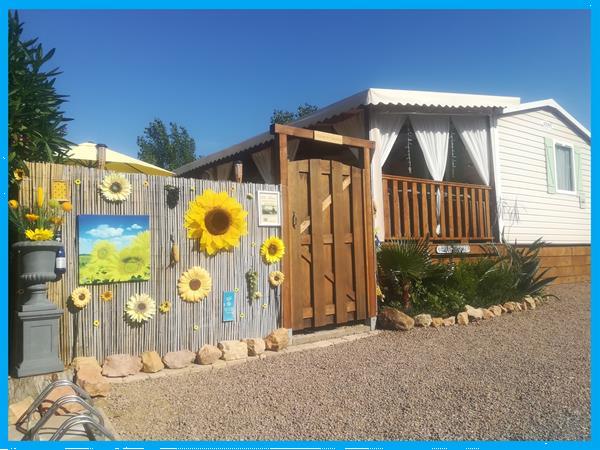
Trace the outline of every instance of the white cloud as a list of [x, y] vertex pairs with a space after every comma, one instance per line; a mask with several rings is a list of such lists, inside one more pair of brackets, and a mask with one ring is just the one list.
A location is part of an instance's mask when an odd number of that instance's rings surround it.
[[[90, 254], [94, 245], [99, 239], [97, 238], [91, 238], [81, 237], [79, 240], [79, 254]], [[134, 235], [124, 235], [122, 236], [118, 236], [107, 239], [110, 243], [114, 244], [119, 250], [129, 245], [135, 237]]]
[[112, 227], [106, 224], [102, 224], [97, 227], [87, 231], [87, 234], [89, 234], [95, 238], [104, 239], [117, 237], [122, 235], [125, 229]]
[[139, 230], [143, 229], [143, 227], [137, 224], [132, 224], [131, 226], [127, 227], [127, 230]]

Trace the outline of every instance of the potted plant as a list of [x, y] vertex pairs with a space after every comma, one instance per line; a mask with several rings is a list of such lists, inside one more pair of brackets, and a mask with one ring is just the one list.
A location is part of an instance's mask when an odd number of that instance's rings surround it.
[[24, 296], [20, 296], [16, 311], [17, 320], [15, 330], [15, 372], [17, 376], [26, 376], [63, 370], [64, 366], [58, 357], [58, 322], [63, 313], [47, 297], [47, 282], [56, 280], [55, 264], [57, 252], [63, 245], [54, 239], [60, 231], [64, 213], [71, 210], [71, 204], [67, 202], [61, 204], [55, 200], [46, 201], [43, 188], [38, 187], [34, 204], [27, 206], [21, 205], [15, 200], [9, 200], [9, 219], [16, 228], [18, 241], [11, 246], [16, 255], [18, 283], [23, 289]]

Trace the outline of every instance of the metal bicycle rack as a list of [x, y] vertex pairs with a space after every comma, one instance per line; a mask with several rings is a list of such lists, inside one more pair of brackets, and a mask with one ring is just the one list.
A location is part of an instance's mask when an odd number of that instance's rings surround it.
[[[34, 401], [18, 420], [16, 424], [18, 430], [24, 434], [23, 441], [35, 441], [39, 440], [39, 433], [43, 427], [54, 415], [63, 406], [71, 403], [78, 404], [85, 411], [79, 412], [75, 415], [71, 414], [69, 418], [64, 422], [60, 426], [49, 439], [54, 441], [59, 440], [69, 431], [75, 426], [82, 425], [85, 431], [90, 437], [98, 435], [103, 436], [109, 440], [116, 440], [111, 432], [106, 429], [103, 417], [96, 408], [91, 405], [91, 396], [77, 385], [68, 380], [59, 380], [50, 384], [38, 395]], [[76, 394], [66, 394], [57, 399], [53, 403], [42, 415], [35, 425], [31, 429], [29, 426], [32, 414], [38, 409], [52, 391], [60, 387], [70, 387]]]

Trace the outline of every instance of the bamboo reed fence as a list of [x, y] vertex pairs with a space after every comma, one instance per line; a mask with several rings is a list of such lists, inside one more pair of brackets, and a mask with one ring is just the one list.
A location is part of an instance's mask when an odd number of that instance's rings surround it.
[[[68, 187], [68, 195], [74, 210], [66, 215], [62, 235], [67, 261], [67, 270], [61, 280], [49, 284], [49, 299], [65, 311], [61, 321], [60, 346], [62, 359], [67, 365], [75, 356], [94, 356], [101, 361], [109, 354], [124, 353], [135, 355], [147, 350], [155, 350], [162, 355], [169, 351], [188, 349], [196, 352], [205, 343], [215, 344], [222, 340], [264, 336], [280, 324], [280, 288], [271, 288], [267, 279], [270, 271], [280, 269], [278, 264], [266, 265], [260, 257], [260, 244], [269, 236], [280, 236], [280, 227], [258, 227], [257, 194], [258, 190], [279, 191], [278, 185], [226, 182], [132, 174], [124, 174], [132, 184], [132, 192], [127, 201], [120, 203], [109, 203], [101, 197], [98, 187], [107, 171], [79, 166], [38, 163], [28, 163], [30, 175], [21, 182], [19, 197], [20, 203], [31, 204], [37, 187], [41, 186], [50, 194], [52, 180], [64, 180]], [[94, 297], [89, 305], [81, 311], [73, 311], [68, 304], [69, 295], [78, 284], [77, 216], [85, 214], [106, 215], [148, 215], [150, 220], [151, 244], [151, 279], [147, 281], [104, 284], [88, 286]], [[199, 251], [196, 242], [187, 238], [183, 222], [189, 202], [208, 187], [217, 192], [225, 190], [240, 202], [248, 212], [248, 234], [242, 237], [238, 248], [228, 252], [220, 252], [210, 257]], [[186, 303], [177, 295], [177, 280], [184, 271], [196, 264], [208, 270], [212, 278], [212, 291], [206, 299], [197, 303]], [[157, 303], [157, 309], [161, 302], [168, 300], [172, 302], [172, 310], [166, 314], [157, 313], [154, 318], [140, 326], [133, 326], [125, 319], [124, 310], [127, 300], [135, 293], [148, 293]], [[232, 322], [222, 322], [222, 296], [224, 291], [236, 291], [236, 319]], [[258, 288], [262, 295], [261, 299], [249, 301], [245, 276], [249, 268], [258, 272]], [[166, 202], [165, 185], [177, 186], [180, 192], [178, 205], [171, 209]], [[171, 234], [180, 247], [180, 261], [170, 268]], [[111, 289], [114, 299], [106, 303], [100, 299], [100, 293]], [[92, 326], [95, 319], [100, 321], [100, 327]]]

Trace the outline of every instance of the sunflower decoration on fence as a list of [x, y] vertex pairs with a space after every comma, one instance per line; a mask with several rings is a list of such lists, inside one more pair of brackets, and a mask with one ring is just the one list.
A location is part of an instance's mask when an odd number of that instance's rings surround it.
[[124, 202], [129, 196], [131, 194], [132, 188], [131, 184], [127, 178], [120, 174], [109, 174], [104, 177], [100, 186], [101, 195], [109, 202]]
[[179, 295], [184, 301], [191, 302], [198, 302], [202, 300], [210, 293], [212, 286], [212, 280], [208, 271], [198, 266], [194, 266], [182, 274], [179, 279], [177, 287]]
[[283, 242], [279, 237], [271, 236], [265, 240], [261, 246], [260, 253], [264, 259], [267, 264], [271, 264], [279, 262], [285, 254], [285, 246]]
[[239, 245], [240, 237], [247, 234], [247, 212], [237, 200], [229, 196], [227, 192], [216, 193], [209, 188], [190, 202], [188, 209], [185, 215], [184, 225], [187, 230], [188, 238], [198, 240], [201, 250], [208, 255], [213, 255], [220, 250], [229, 250]]
[[125, 312], [129, 320], [133, 323], [139, 324], [147, 321], [155, 315], [156, 311], [156, 302], [147, 294], [135, 294], [130, 297], [125, 308]]
[[71, 293], [71, 301], [74, 306], [79, 309], [85, 308], [89, 303], [91, 299], [91, 293], [88, 288], [84, 287], [76, 287]]
[[279, 271], [273, 271], [269, 273], [269, 281], [272, 287], [276, 288], [277, 287], [281, 286], [285, 279], [283, 272]]

